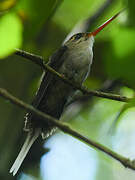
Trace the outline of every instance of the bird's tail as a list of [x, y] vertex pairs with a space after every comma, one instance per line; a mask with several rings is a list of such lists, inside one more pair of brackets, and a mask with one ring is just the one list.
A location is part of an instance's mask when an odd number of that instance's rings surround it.
[[16, 174], [21, 165], [29, 150], [34, 142], [38, 137], [41, 132], [41, 130], [39, 129], [35, 129], [34, 132], [28, 132], [28, 134], [23, 146], [20, 152], [15, 161], [10, 170], [10, 173], [13, 173], [13, 176]]

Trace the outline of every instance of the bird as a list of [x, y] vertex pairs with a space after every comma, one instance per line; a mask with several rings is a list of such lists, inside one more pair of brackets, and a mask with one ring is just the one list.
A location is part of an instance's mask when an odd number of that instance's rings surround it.
[[[91, 67], [93, 58], [93, 51], [94, 37], [105, 27], [118, 16], [122, 12], [119, 12], [113, 16], [103, 24], [96, 29], [92, 32], [78, 33], [69, 38], [50, 58], [48, 64], [49, 66], [73, 82], [81, 86], [88, 76], [90, 72]], [[38, 90], [33, 100], [32, 105], [39, 110], [59, 120], [66, 104], [68, 100], [76, 91], [72, 86], [64, 82], [56, 77], [51, 73], [47, 71], [48, 72], [43, 72], [42, 79]], [[51, 123], [47, 122], [43, 124], [39, 117], [34, 114], [30, 112], [26, 114], [25, 119], [24, 131], [27, 131], [27, 136], [23, 146], [10, 170], [14, 177], [18, 171], [23, 161], [32, 145], [39, 136], [40, 134], [45, 139], [49, 137], [56, 129]]]

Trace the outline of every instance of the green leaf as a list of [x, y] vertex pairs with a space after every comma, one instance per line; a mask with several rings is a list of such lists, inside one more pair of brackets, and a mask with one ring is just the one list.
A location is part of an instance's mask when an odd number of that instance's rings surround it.
[[121, 117], [125, 111], [126, 111], [131, 108], [134, 107], [135, 107], [134, 91], [132, 89], [125, 87], [124, 87], [120, 90], [123, 92], [122, 95], [127, 96], [134, 99], [129, 100], [131, 101], [127, 103], [122, 106], [115, 119], [112, 124], [111, 128], [110, 129], [111, 133], [115, 133], [113, 132], [115, 131], [118, 124], [122, 119]]
[[68, 31], [72, 29], [70, 28], [74, 28], [72, 27], [81, 20], [82, 20], [88, 17], [93, 14], [98, 7], [100, 7], [103, 2], [100, 0], [93, 1], [91, 0], [83, 0], [83, 3], [82, 0], [67, 0], [63, 2], [57, 11], [53, 19], [56, 23], [63, 27]]
[[135, 1], [131, 0], [128, 0], [129, 14], [129, 19], [128, 20], [130, 25], [134, 27], [135, 25], [134, 16], [135, 18]]
[[5, 0], [1, 2], [0, 3], [0, 12], [8, 10], [12, 8], [16, 5], [16, 1], [18, 0]]
[[9, 55], [15, 51], [15, 48], [19, 48], [21, 46], [22, 42], [22, 25], [20, 20], [16, 14], [10, 13], [5, 15], [0, 18], [0, 58], [3, 58]]
[[116, 24], [115, 26], [112, 26], [110, 33], [110, 38], [109, 36], [108, 41], [105, 48], [105, 45], [103, 50], [103, 48], [102, 52], [104, 51], [103, 57], [105, 64], [105, 70], [109, 76], [113, 79], [122, 79], [126, 82], [128, 82], [128, 84], [134, 88], [135, 80], [135, 73], [134, 69], [135, 65], [134, 56], [135, 48], [134, 43], [135, 45], [135, 32], [133, 28], [126, 27], [124, 26], [120, 26], [120, 24]]
[[118, 28], [114, 28], [116, 29], [112, 31], [113, 38], [114, 37], [112, 42], [113, 42], [114, 51], [115, 51], [117, 57], [120, 58], [124, 58], [124, 57], [129, 55], [130, 54], [134, 53], [135, 49], [135, 45], [134, 47], [135, 41], [135, 31], [134, 29], [126, 28], [122, 28], [116, 27]]
[[59, 5], [60, 3], [61, 5], [62, 0], [44, 0], [46, 1], [40, 0], [24, 0], [20, 0], [18, 4], [17, 5], [17, 9], [19, 13], [23, 13], [25, 17], [24, 35], [24, 38], [29, 39], [33, 39], [36, 34], [37, 37], [37, 34], [41, 29], [44, 24], [45, 26], [46, 21], [50, 18], [55, 11]]

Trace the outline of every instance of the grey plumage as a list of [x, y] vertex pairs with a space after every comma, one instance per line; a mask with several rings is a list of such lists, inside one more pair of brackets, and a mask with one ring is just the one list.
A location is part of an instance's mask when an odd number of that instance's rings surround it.
[[[92, 62], [93, 54], [92, 50], [94, 39], [92, 35], [91, 37], [83, 36], [87, 33], [79, 33], [70, 38], [58, 51], [52, 55], [48, 64], [57, 71], [65, 76], [75, 83], [82, 84], [88, 75]], [[58, 119], [59, 119], [63, 111], [65, 105], [69, 97], [75, 92], [74, 88], [67, 84], [62, 81], [49, 72], [45, 72], [42, 79], [41, 84], [33, 101], [32, 104], [34, 107]], [[22, 149], [13, 165], [10, 170], [10, 173], [16, 174], [30, 148], [34, 142], [40, 134], [44, 134], [45, 139], [53, 132], [55, 128], [52, 124], [48, 123], [43, 125], [39, 118], [31, 113], [28, 113], [25, 118], [25, 126], [23, 130], [28, 131], [28, 135]]]
[[[90, 71], [90, 68], [92, 63], [93, 53], [92, 49], [94, 41], [94, 37], [105, 27], [117, 17], [123, 10], [113, 16], [94, 31], [89, 33], [79, 33], [72, 36], [69, 40], [65, 42], [63, 46], [50, 58], [49, 65], [57, 71], [65, 76], [74, 82], [81, 85], [87, 77]], [[70, 86], [57, 78], [49, 72], [46, 72], [43, 76], [41, 84], [37, 93], [33, 101], [32, 105], [36, 108], [58, 119], [59, 119], [63, 111], [65, 105], [67, 101], [71, 94], [76, 91]], [[44, 137], [48, 137], [52, 133], [54, 128], [52, 124], [48, 123], [43, 125], [39, 118], [31, 113], [28, 113], [25, 118], [25, 126], [24, 131], [28, 131], [28, 135], [20, 153], [19, 154], [15, 162], [11, 168], [10, 173], [16, 174], [21, 164], [28, 152], [31, 146], [36, 139], [39, 135], [44, 133]]]

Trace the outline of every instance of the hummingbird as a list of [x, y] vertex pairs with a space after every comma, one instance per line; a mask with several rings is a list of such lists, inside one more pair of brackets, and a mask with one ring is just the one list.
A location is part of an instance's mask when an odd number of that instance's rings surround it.
[[[93, 56], [93, 51], [94, 37], [105, 27], [118, 16], [122, 12], [118, 12], [117, 14], [113, 16], [103, 24], [96, 29], [92, 32], [80, 33], [75, 34], [68, 40], [51, 56], [49, 60], [48, 65], [66, 77], [73, 82], [81, 86], [88, 76], [91, 68]], [[33, 106], [39, 110], [59, 120], [66, 104], [68, 100], [76, 91], [73, 87], [59, 79], [49, 72], [43, 72], [42, 78], [40, 86], [32, 103]], [[17, 173], [23, 161], [32, 145], [39, 136], [40, 135], [46, 139], [54, 132], [56, 128], [51, 123], [47, 122], [43, 124], [39, 117], [30, 112], [26, 114], [25, 119], [24, 131], [28, 132], [26, 139], [22, 148], [20, 152], [10, 170], [10, 173], [13, 173], [13, 177]]]

